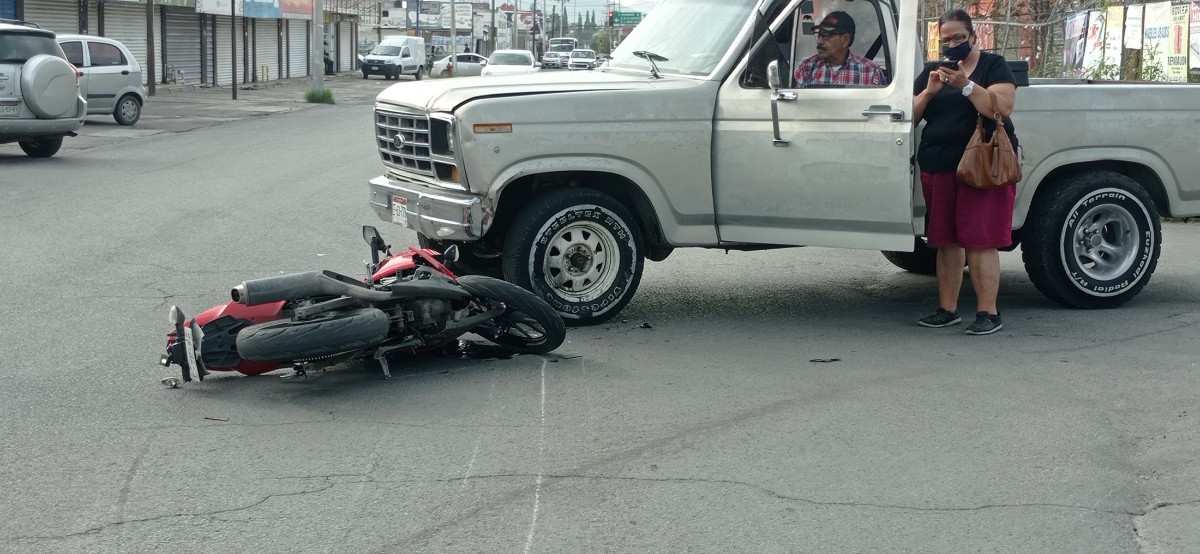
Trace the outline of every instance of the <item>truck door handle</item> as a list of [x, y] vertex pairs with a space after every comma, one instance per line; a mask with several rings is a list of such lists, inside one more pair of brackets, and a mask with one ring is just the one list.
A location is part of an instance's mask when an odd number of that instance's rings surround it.
[[122, 70], [121, 73], [123, 75], [129, 75], [129, 71], [127, 70]]
[[905, 114], [904, 110], [894, 109], [890, 106], [884, 105], [873, 105], [861, 112], [861, 116], [868, 117], [878, 115], [886, 115], [890, 117], [892, 121], [903, 121]]

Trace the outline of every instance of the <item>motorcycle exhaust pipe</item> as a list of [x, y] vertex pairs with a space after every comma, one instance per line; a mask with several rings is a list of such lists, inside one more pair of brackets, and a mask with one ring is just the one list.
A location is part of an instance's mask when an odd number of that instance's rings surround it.
[[373, 290], [363, 283], [351, 277], [327, 271], [313, 271], [245, 281], [231, 290], [231, 297], [234, 302], [250, 306], [283, 300], [289, 300], [317, 296], [348, 296], [368, 302], [384, 302], [393, 299], [393, 295], [388, 292]]

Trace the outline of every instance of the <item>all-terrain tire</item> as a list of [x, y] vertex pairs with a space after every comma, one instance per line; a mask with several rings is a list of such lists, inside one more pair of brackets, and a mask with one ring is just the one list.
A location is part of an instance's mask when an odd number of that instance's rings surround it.
[[59, 151], [63, 143], [63, 137], [51, 137], [49, 138], [42, 138], [30, 141], [22, 141], [18, 143], [20, 147], [29, 157], [36, 158], [47, 158], [52, 156]]
[[906, 271], [924, 275], [936, 275], [937, 249], [929, 247], [923, 239], [915, 238], [914, 252], [882, 251], [883, 256], [892, 264]]
[[458, 279], [459, 284], [474, 296], [502, 301], [507, 307], [505, 314], [494, 320], [494, 325], [475, 332], [495, 343], [520, 352], [533, 353], [547, 353], [561, 345], [565, 339], [566, 328], [562, 317], [551, 306], [528, 291], [505, 281], [481, 275], [465, 275]]
[[1051, 299], [1066, 306], [1080, 308], [1111, 308], [1121, 305], [1137, 295], [1149, 280], [1156, 266], [1161, 249], [1161, 225], [1156, 208], [1147, 192], [1133, 179], [1113, 171], [1090, 171], [1069, 176], [1049, 185], [1054, 187], [1036, 198], [1026, 220], [1022, 243], [1022, 256], [1027, 273], [1038, 290]]
[[367, 308], [332, 312], [307, 320], [279, 320], [251, 326], [239, 331], [236, 338], [237, 352], [243, 359], [253, 361], [286, 361], [312, 359], [366, 348], [382, 343], [388, 334], [389, 324], [387, 315], [379, 309]]
[[590, 188], [571, 187], [556, 190], [532, 199], [516, 217], [505, 238], [503, 257], [504, 279], [532, 292], [559, 312], [568, 325], [589, 325], [601, 323], [615, 316], [632, 298], [637, 290], [644, 265], [643, 245], [640, 226], [627, 209], [609, 195]]

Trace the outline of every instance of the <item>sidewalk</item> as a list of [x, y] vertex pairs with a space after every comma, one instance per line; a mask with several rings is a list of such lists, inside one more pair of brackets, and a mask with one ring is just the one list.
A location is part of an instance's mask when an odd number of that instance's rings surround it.
[[[231, 86], [214, 87], [191, 85], [156, 85], [156, 94], [147, 98], [140, 121], [132, 126], [121, 126], [109, 115], [89, 115], [78, 137], [68, 137], [64, 144], [64, 149], [85, 149], [112, 142], [116, 139], [132, 139], [168, 133], [180, 133], [239, 120], [307, 109], [326, 105], [306, 102], [303, 95], [314, 83], [311, 77], [238, 85], [236, 101]], [[389, 86], [411, 80], [411, 77], [397, 81], [375, 77], [364, 80], [357, 71], [324, 76], [323, 86], [331, 91], [336, 105], [372, 105], [376, 96]]]

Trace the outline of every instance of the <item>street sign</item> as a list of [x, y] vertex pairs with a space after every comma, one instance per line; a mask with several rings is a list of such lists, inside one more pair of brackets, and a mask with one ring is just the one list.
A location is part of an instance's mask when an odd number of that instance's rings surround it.
[[643, 14], [640, 12], [614, 12], [614, 25], [635, 25], [640, 23]]

